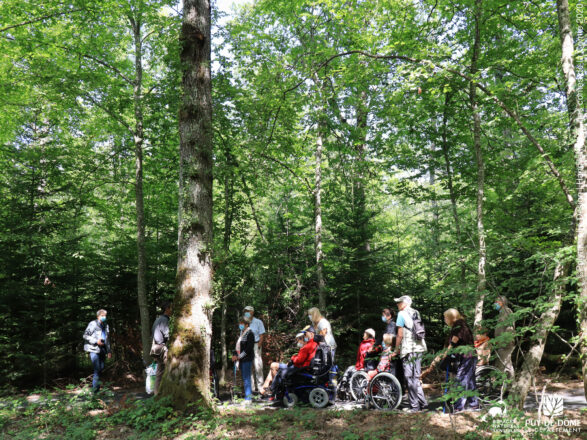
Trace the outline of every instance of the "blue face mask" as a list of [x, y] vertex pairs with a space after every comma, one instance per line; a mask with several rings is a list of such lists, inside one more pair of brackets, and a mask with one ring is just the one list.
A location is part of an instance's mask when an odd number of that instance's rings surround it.
[[248, 319], [250, 319], [251, 315], [249, 312], [245, 312], [247, 313], [244, 313], [244, 317]]
[[309, 341], [309, 338], [308, 337], [304, 337], [304, 341], [307, 342]]
[[383, 341], [382, 346], [382, 348], [385, 349], [386, 347], [386, 345]]
[[501, 305], [497, 303], [494, 303], [493, 305], [495, 310], [498, 311], [501, 309]]
[[245, 327], [244, 324], [239, 324], [239, 328], [242, 332], [243, 331]]
[[102, 316], [98, 319], [103, 323], [107, 322], [106, 321], [106, 316]]
[[387, 319], [386, 316], [382, 316], [382, 318], [381, 316], [382, 322], [387, 323]]

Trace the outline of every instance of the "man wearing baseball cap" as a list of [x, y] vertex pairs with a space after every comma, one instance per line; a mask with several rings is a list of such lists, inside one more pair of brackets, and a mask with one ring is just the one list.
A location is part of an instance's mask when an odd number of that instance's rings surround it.
[[426, 345], [424, 339], [420, 340], [416, 339], [412, 331], [414, 324], [414, 319], [421, 319], [419, 312], [411, 307], [412, 303], [411, 297], [405, 295], [394, 299], [399, 310], [396, 323], [397, 329], [397, 334], [395, 350], [393, 356], [400, 356], [408, 389], [408, 395], [411, 412], [417, 412], [427, 408], [427, 402], [422, 388], [422, 384], [420, 378], [422, 353], [427, 351]]
[[303, 344], [297, 354], [291, 357], [291, 362], [284, 368], [280, 368], [278, 375], [272, 386], [272, 392], [276, 395], [281, 388], [286, 379], [296, 374], [298, 370], [308, 367], [315, 355], [318, 344], [314, 339], [315, 329], [311, 326], [307, 326], [296, 336], [297, 340], [301, 333], [303, 336]]
[[251, 305], [244, 308], [244, 315], [245, 319], [250, 319], [250, 328], [255, 337], [254, 352], [254, 359], [252, 363], [251, 374], [251, 382], [253, 391], [256, 386], [258, 394], [262, 391], [264, 382], [263, 377], [262, 343], [265, 332], [264, 324], [261, 320], [254, 317], [254, 309]]

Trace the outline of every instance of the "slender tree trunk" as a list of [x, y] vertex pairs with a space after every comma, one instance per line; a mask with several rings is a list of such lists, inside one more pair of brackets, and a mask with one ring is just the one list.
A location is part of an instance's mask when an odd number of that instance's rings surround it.
[[[478, 172], [477, 177], [477, 226], [479, 254], [477, 290], [478, 295], [475, 307], [475, 312], [474, 325], [476, 326], [483, 320], [483, 307], [486, 289], [486, 275], [485, 271], [486, 263], [486, 250], [485, 235], [483, 215], [484, 191], [485, 170], [481, 144], [481, 119], [478, 107], [476, 86], [474, 82], [471, 82], [469, 95], [473, 118], [473, 134], [474, 148]], [[474, 14], [475, 18], [474, 39], [471, 66], [471, 76], [474, 77], [478, 71], [478, 61], [480, 50], [480, 46], [481, 34], [480, 30], [483, 0], [476, 0]]]
[[367, 131], [367, 124], [368, 114], [366, 93], [363, 91], [358, 94], [356, 107], [355, 111], [356, 115], [356, 128], [358, 135], [354, 140], [355, 144], [355, 161], [356, 171], [353, 176], [352, 187], [353, 212], [354, 226], [357, 231], [357, 237], [355, 255], [355, 271], [357, 278], [355, 282], [356, 310], [358, 327], [362, 327], [361, 298], [361, 294], [367, 291], [367, 285], [368, 271], [366, 259], [370, 250], [370, 246], [367, 227], [366, 197], [364, 183], [365, 154]]
[[434, 245], [434, 252], [438, 251], [439, 241], [439, 211], [438, 202], [436, 198], [436, 194], [434, 188], [433, 188], [436, 182], [436, 171], [434, 154], [436, 150], [434, 143], [431, 147], [431, 155], [429, 165], [429, 184], [432, 189], [433, 193], [433, 197], [431, 201], [433, 232], [432, 237]]
[[321, 124], [319, 122], [318, 127], [318, 134], [316, 142], [316, 150], [315, 154], [316, 158], [315, 171], [314, 205], [315, 219], [315, 237], [316, 271], [318, 283], [319, 304], [319, 308], [323, 314], [326, 308], [325, 289], [325, 282], [323, 272], [323, 262], [322, 237], [322, 208], [321, 203], [322, 181], [322, 165], [323, 137]]
[[198, 402], [203, 406], [210, 407], [209, 374], [212, 302], [211, 298], [212, 284], [212, 189], [213, 145], [210, 55], [211, 48], [210, 15], [210, 0], [185, 0], [181, 33], [180, 37], [181, 47], [180, 59], [183, 67], [182, 92], [179, 115], [180, 159], [177, 291], [174, 304], [174, 329], [171, 339], [167, 365], [160, 388], [160, 396], [170, 396], [175, 407], [184, 409], [189, 402]]
[[[227, 172], [225, 176], [224, 187], [225, 199], [224, 222], [223, 251], [223, 256], [224, 264], [229, 264], [229, 257], [233, 216], [233, 205], [234, 183], [232, 172], [233, 161], [232, 156], [227, 146], [226, 156], [229, 169], [231, 172]], [[226, 376], [228, 368], [228, 352], [226, 338], [226, 328], [227, 296], [228, 298], [227, 286], [223, 284], [222, 288], [221, 311], [221, 324], [220, 333], [221, 345], [222, 365], [219, 380], [219, 384], [224, 384], [226, 380]]]
[[519, 408], [523, 408], [524, 404], [543, 355], [544, 349], [549, 332], [556, 320], [559, 314], [563, 296], [566, 288], [566, 280], [570, 266], [570, 260], [566, 259], [557, 263], [554, 273], [554, 286], [551, 306], [542, 313], [536, 327], [536, 332], [533, 336], [534, 343], [525, 355], [524, 362], [520, 370], [516, 372], [516, 378], [511, 391], [514, 401]]
[[225, 294], [223, 294], [221, 306], [221, 327], [220, 331], [221, 335], [221, 345], [222, 365], [220, 374], [219, 379], [219, 384], [223, 386], [226, 382], [226, 378], [228, 369], [228, 352], [226, 338], [226, 331], [227, 325], [226, 321], [227, 307], [227, 299]]
[[447, 183], [451, 205], [451, 209], [455, 224], [455, 229], [459, 250], [459, 254], [463, 260], [460, 265], [461, 271], [460, 277], [461, 279], [461, 284], [464, 286], [466, 279], [466, 268], [463, 256], [464, 254], [464, 249], [461, 230], [460, 218], [458, 214], [457, 197], [454, 189], [453, 178], [449, 154], [448, 131], [447, 133], [448, 119], [448, 112], [451, 96], [448, 92], [445, 96], [445, 100], [443, 113], [442, 132], [442, 150], [445, 163], [445, 167], [447, 178]]
[[136, 17], [128, 16], [133, 30], [135, 50], [135, 75], [133, 93], [135, 120], [134, 138], [135, 150], [135, 187], [137, 230], [137, 255], [138, 259], [137, 282], [137, 292], [140, 317], [143, 360], [146, 366], [150, 361], [150, 352], [151, 340], [149, 311], [146, 290], [146, 261], [144, 207], [143, 186], [143, 147], [144, 139], [143, 118], [142, 85], [143, 68], [142, 63], [142, 52], [141, 17], [139, 12]]
[[577, 185], [578, 199], [575, 211], [577, 250], [577, 271], [580, 293], [578, 304], [578, 309], [580, 325], [582, 369], [585, 395], [587, 396], [587, 211], [587, 153], [585, 149], [585, 131], [582, 108], [580, 100], [580, 93], [577, 89], [575, 68], [573, 59], [574, 47], [568, 0], [557, 0], [557, 9], [562, 53], [561, 64], [565, 79], [568, 113], [569, 113], [571, 137], [574, 143], [574, 147], [577, 170]]

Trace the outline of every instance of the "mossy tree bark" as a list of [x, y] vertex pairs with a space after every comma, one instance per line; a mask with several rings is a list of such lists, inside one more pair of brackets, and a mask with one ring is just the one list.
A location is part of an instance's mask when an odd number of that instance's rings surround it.
[[212, 280], [212, 150], [212, 115], [210, 53], [211, 48], [210, 17], [210, 0], [185, 0], [181, 37], [181, 49], [180, 58], [183, 66], [182, 95], [179, 116], [180, 148], [180, 169], [177, 292], [174, 303], [174, 329], [171, 337], [167, 365], [160, 389], [160, 396], [170, 396], [175, 407], [184, 409], [189, 403], [196, 402], [202, 406], [210, 406], [209, 373], [212, 304], [211, 300]]

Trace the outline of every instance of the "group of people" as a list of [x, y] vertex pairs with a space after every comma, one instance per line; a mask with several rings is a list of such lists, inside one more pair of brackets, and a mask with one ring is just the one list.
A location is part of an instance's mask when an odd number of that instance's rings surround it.
[[291, 358], [290, 365], [276, 362], [271, 362], [269, 374], [263, 382], [263, 366], [261, 346], [262, 339], [265, 329], [262, 321], [254, 317], [254, 310], [253, 306], [246, 306], [243, 315], [239, 320], [240, 335], [231, 359], [236, 363], [242, 374], [244, 389], [244, 399], [245, 403], [251, 402], [254, 391], [263, 396], [268, 396], [275, 393], [276, 389], [283, 379], [294, 374], [298, 370], [307, 368], [314, 357], [319, 343], [327, 343], [333, 357], [336, 350], [336, 342], [329, 321], [323, 317], [317, 308], [308, 309], [308, 319], [312, 323], [296, 335], [296, 342], [299, 352]]
[[[345, 371], [346, 378], [359, 370], [366, 370], [370, 380], [380, 371], [388, 371], [396, 376], [408, 394], [409, 410], [415, 412], [425, 410], [428, 404], [424, 394], [421, 379], [430, 373], [437, 364], [441, 363], [446, 355], [436, 357], [430, 366], [422, 372], [422, 358], [427, 349], [425, 337], [416, 330], [423, 328], [420, 314], [412, 305], [412, 298], [406, 295], [394, 299], [398, 310], [396, 318], [393, 310], [383, 308], [381, 318], [385, 327], [382, 338], [376, 342], [376, 332], [371, 328], [366, 329], [358, 349], [355, 364]], [[296, 344], [299, 350], [287, 364], [271, 362], [269, 374], [263, 379], [262, 343], [266, 332], [263, 322], [254, 316], [255, 311], [252, 306], [246, 306], [239, 321], [239, 335], [232, 358], [242, 373], [245, 402], [251, 402], [254, 391], [263, 396], [275, 394], [276, 388], [288, 377], [309, 366], [320, 343], [327, 346], [334, 361], [337, 346], [330, 323], [315, 307], [308, 310], [309, 325], [296, 335]], [[457, 350], [455, 370], [457, 380], [465, 390], [471, 391], [475, 389], [475, 370], [477, 363], [483, 364], [489, 362], [488, 336], [480, 331], [475, 337], [458, 309], [450, 308], [444, 312], [444, 321], [451, 330], [445, 347], [452, 349], [467, 347]], [[94, 371], [92, 386], [96, 393], [100, 388], [99, 377], [107, 357], [111, 357], [109, 330], [106, 310], [99, 309], [95, 320], [89, 323], [84, 333], [84, 350], [89, 353]], [[515, 378], [511, 357], [514, 347], [514, 328], [506, 297], [500, 296], [494, 301], [494, 307], [499, 313], [495, 336], [500, 344], [496, 354], [497, 365], [511, 379]], [[152, 326], [152, 341], [151, 354], [157, 363], [155, 394], [157, 394], [167, 358], [167, 343], [169, 339], [169, 321], [172, 311], [172, 302], [164, 302], [161, 306], [161, 313]], [[455, 404], [455, 411], [478, 408], [478, 400], [474, 397], [461, 397]], [[376, 356], [378, 361], [371, 361]]]

